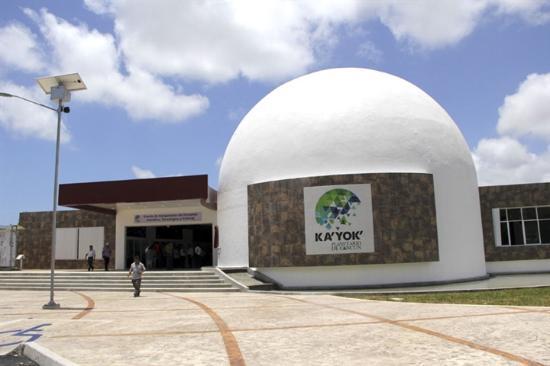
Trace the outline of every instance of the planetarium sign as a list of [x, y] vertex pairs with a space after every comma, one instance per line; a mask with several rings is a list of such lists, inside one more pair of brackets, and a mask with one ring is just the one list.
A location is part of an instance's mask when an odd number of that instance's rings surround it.
[[370, 184], [356, 184], [349, 185], [304, 187], [304, 196], [305, 238], [306, 255], [364, 253], [374, 252], [373, 220], [371, 188]]

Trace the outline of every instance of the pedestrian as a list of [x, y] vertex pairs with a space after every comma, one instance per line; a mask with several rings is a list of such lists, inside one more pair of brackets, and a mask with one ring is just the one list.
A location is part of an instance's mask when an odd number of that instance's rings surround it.
[[195, 268], [200, 268], [202, 265], [204, 252], [202, 248], [197, 244], [195, 248], [194, 249], [194, 254], [195, 254], [193, 258], [195, 259]]
[[154, 256], [156, 255], [153, 248], [153, 245], [151, 244], [145, 249], [145, 253], [146, 263], [147, 268], [152, 269], [154, 268], [153, 265]]
[[134, 297], [140, 296], [140, 290], [143, 273], [146, 269], [144, 265], [140, 261], [140, 256], [134, 256], [134, 261], [131, 265], [128, 275], [129, 278], [131, 276], [132, 283], [134, 288]]
[[194, 252], [192, 244], [188, 243], [190, 244], [187, 244], [187, 263], [188, 263], [187, 267], [190, 268], [195, 268], [195, 265]]
[[109, 244], [110, 243], [105, 243], [105, 244], [102, 251], [102, 255], [104, 263], [105, 271], [106, 271], [110, 270], [108, 268], [110, 260], [112, 254], [112, 250]]
[[89, 250], [85, 255], [86, 260], [87, 258], [88, 267], [88, 271], [94, 271], [94, 262], [96, 255], [96, 253], [92, 245], [89, 246]]
[[164, 245], [164, 252], [166, 260], [166, 269], [170, 270], [173, 269], [173, 243], [169, 242]]

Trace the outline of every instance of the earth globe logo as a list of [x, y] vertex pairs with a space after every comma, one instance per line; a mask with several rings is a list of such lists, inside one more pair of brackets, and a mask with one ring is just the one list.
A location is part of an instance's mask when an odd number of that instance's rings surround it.
[[350, 218], [356, 216], [355, 210], [361, 202], [357, 195], [350, 190], [338, 188], [330, 190], [323, 194], [318, 201], [315, 208], [315, 217], [318, 224], [329, 230], [334, 227], [338, 230], [343, 226], [347, 226], [351, 225]]

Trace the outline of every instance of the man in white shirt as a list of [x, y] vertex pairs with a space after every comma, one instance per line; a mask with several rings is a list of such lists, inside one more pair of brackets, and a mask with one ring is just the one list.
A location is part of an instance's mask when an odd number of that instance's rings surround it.
[[85, 255], [86, 260], [87, 258], [88, 266], [88, 271], [94, 271], [94, 262], [96, 255], [96, 253], [92, 245], [89, 246], [89, 250]]
[[142, 277], [143, 273], [146, 269], [144, 265], [140, 262], [140, 260], [139, 256], [134, 256], [134, 261], [131, 265], [128, 275], [129, 278], [131, 276], [132, 283], [134, 288], [134, 297], [138, 297], [140, 294], [140, 290]]

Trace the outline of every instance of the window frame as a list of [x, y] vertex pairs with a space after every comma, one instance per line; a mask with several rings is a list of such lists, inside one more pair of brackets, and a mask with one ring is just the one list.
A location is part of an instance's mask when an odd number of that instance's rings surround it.
[[[549, 220], [544, 218], [542, 220], [539, 216], [539, 208], [550, 208], [550, 205], [539, 205], [535, 206], [520, 206], [504, 207], [492, 208], [494, 238], [496, 247], [518, 247], [533, 246], [550, 245], [550, 242], [546, 243], [542, 243], [542, 238], [540, 221]], [[523, 239], [523, 243], [517, 244], [512, 244], [511, 227], [510, 229], [511, 224], [516, 222], [521, 222], [521, 226]], [[536, 222], [538, 237], [538, 242], [534, 243], [527, 243], [526, 222]], [[535, 212], [535, 218], [525, 219], [523, 210], [533, 208]], [[505, 223], [508, 242], [509, 243], [505, 244], [502, 243], [501, 225]], [[511, 220], [508, 210], [514, 210], [519, 208], [520, 218]], [[502, 219], [501, 212], [504, 209], [504, 219]]]

